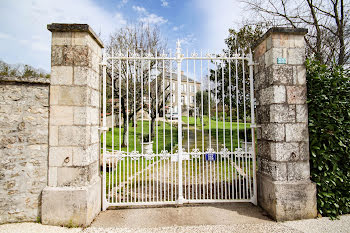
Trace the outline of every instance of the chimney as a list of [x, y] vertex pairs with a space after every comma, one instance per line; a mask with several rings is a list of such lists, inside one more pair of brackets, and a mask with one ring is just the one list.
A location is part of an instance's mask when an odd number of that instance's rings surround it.
[[181, 71], [181, 75], [184, 75], [184, 71]]

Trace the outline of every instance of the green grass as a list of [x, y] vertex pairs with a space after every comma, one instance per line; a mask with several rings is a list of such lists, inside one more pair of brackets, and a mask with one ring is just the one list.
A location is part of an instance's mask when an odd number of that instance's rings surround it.
[[[232, 127], [229, 122], [217, 121], [212, 119], [209, 121], [209, 116], [204, 116], [204, 127], [202, 127], [202, 121], [197, 117], [196, 126], [197, 130], [196, 133], [194, 125], [195, 121], [194, 117], [190, 117], [182, 116], [183, 123], [183, 140], [182, 142], [184, 146], [188, 145], [188, 139], [190, 139], [190, 147], [191, 149], [197, 146], [201, 151], [203, 139], [204, 139], [204, 149], [206, 150], [209, 146], [209, 130], [211, 135], [211, 147], [215, 149], [223, 147], [223, 143], [229, 149], [231, 149], [231, 142], [234, 149], [238, 146], [238, 141], [237, 134], [239, 130], [240, 141], [244, 139], [244, 132], [246, 132], [247, 140], [251, 141], [250, 123], [246, 123], [246, 131], [243, 123], [239, 123], [238, 130], [237, 129], [237, 122], [232, 122]], [[158, 124], [158, 129], [153, 139], [153, 152], [157, 154], [164, 150], [171, 151], [171, 143], [173, 146], [173, 151], [177, 149], [176, 146], [178, 142], [178, 134], [177, 125], [173, 124], [172, 128], [170, 123], [166, 121], [165, 126], [161, 120]], [[121, 150], [130, 152], [136, 150], [141, 153], [142, 151], [142, 135], [144, 136], [149, 134], [149, 121], [143, 121], [143, 135], [142, 132], [142, 121], [137, 121], [137, 127], [132, 127], [131, 122], [129, 125], [129, 148], [123, 146]], [[119, 138], [119, 127], [114, 127], [114, 150], [120, 150], [119, 145], [121, 142]], [[106, 142], [108, 151], [112, 149], [112, 129], [106, 133]], [[121, 135], [123, 134], [124, 128], [121, 126]], [[195, 135], [197, 139], [197, 143], [194, 143]], [[187, 128], [187, 122], [189, 119], [189, 128]], [[171, 128], [173, 137], [171, 142]], [[204, 130], [204, 134], [202, 138], [202, 128]], [[188, 131], [190, 131], [190, 136], [188, 136]], [[216, 139], [218, 139], [218, 143], [216, 143]], [[232, 128], [232, 134], [231, 131], [231, 126]]]
[[[158, 141], [158, 151], [160, 154], [161, 150], [166, 150], [170, 151], [171, 147], [171, 140], [170, 142], [171, 134], [171, 128], [172, 128], [173, 141], [173, 145], [177, 144], [177, 129], [174, 125], [171, 127], [171, 124], [166, 122], [164, 128], [163, 122], [158, 122], [158, 130], [153, 139], [154, 143], [153, 144], [153, 152], [157, 154], [157, 139]], [[142, 121], [137, 121], [137, 127], [132, 127], [131, 122], [129, 125], [129, 152], [134, 151], [135, 149], [135, 140], [136, 142], [136, 150], [141, 153], [142, 149], [142, 135], [144, 136], [149, 134], [149, 121], [143, 121], [143, 135], [142, 132]], [[119, 127], [114, 127], [114, 150], [120, 150], [119, 146], [121, 142], [119, 136]], [[107, 149], [112, 150], [112, 130], [107, 132], [106, 137], [107, 145]], [[122, 147], [121, 150], [123, 151], [127, 151], [128, 147]], [[122, 137], [124, 129], [125, 128], [121, 127], [121, 137]], [[103, 137], [101, 136], [101, 142]], [[135, 130], [136, 132], [136, 138], [135, 135]], [[165, 145], [164, 143], [165, 140]]]
[[[223, 147], [223, 143], [231, 151], [231, 144], [233, 149], [238, 147], [238, 139], [237, 135], [239, 132], [240, 141], [244, 139], [245, 133], [247, 137], [247, 141], [251, 141], [251, 136], [250, 123], [239, 123], [238, 128], [236, 122], [232, 122], [232, 126], [230, 122], [217, 121], [212, 119], [209, 122], [209, 117], [205, 116], [203, 122], [203, 128], [201, 120], [197, 117], [196, 126], [197, 130], [196, 134], [197, 138], [197, 146], [200, 150], [202, 148], [203, 140], [204, 138], [204, 149], [210, 147], [209, 142], [209, 130], [211, 135], [211, 147], [215, 149], [218, 147], [219, 149]], [[185, 141], [183, 144], [188, 143], [188, 130], [187, 125], [190, 125], [189, 129], [194, 130], [195, 119], [192, 117], [182, 116], [183, 123], [183, 127], [185, 127], [183, 130], [184, 134], [183, 137]], [[195, 146], [192, 142], [192, 147], [190, 144], [190, 148], [194, 148]], [[202, 137], [202, 131], [204, 131], [204, 137]], [[190, 136], [194, 137], [192, 132]], [[218, 141], [218, 143], [215, 142]]]

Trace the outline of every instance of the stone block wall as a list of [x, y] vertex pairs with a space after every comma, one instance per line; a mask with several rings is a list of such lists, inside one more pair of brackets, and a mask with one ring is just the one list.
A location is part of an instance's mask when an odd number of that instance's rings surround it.
[[[258, 171], [257, 175], [258, 189], [258, 203], [275, 219], [279, 221], [316, 217], [316, 187], [310, 180], [309, 152], [308, 121], [306, 98], [306, 80], [304, 35], [308, 33], [306, 29], [272, 28], [263, 36], [254, 49], [254, 59], [257, 64], [255, 71], [255, 91], [257, 106], [257, 122], [259, 126], [257, 130], [258, 152]], [[286, 63], [278, 62], [284, 59]]]
[[48, 149], [49, 101], [49, 86], [50, 80], [46, 78], [30, 78], [8, 77], [0, 77], [0, 224], [7, 222], [36, 221], [41, 217], [41, 194], [47, 183]]
[[49, 142], [48, 186], [43, 190], [42, 218], [43, 224], [60, 225], [66, 225], [71, 224], [79, 226], [87, 226], [101, 210], [101, 181], [99, 164], [100, 144], [99, 129], [100, 119], [100, 78], [99, 67], [102, 60], [102, 52], [103, 44], [87, 24], [49, 24], [48, 28], [52, 33], [50, 104]]

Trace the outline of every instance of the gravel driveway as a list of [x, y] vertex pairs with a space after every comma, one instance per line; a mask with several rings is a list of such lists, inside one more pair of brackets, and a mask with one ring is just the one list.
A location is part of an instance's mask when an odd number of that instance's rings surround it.
[[68, 228], [42, 225], [37, 223], [17, 223], [0, 225], [0, 233], [37, 233], [41, 232], [46, 233], [76, 233], [80, 232], [85, 233], [91, 233], [128, 232], [132, 233], [151, 232], [240, 232], [262, 232], [270, 233], [281, 232], [301, 232], [314, 233], [331, 232], [346, 233], [350, 232], [350, 215], [344, 215], [338, 220], [331, 221], [327, 218], [323, 218], [307, 220], [292, 221], [281, 223], [272, 222], [272, 223], [246, 224], [220, 225], [181, 226], [164, 227], [154, 228], [122, 228], [110, 227], [106, 228], [100, 227], [89, 227], [84, 229], [80, 228]]

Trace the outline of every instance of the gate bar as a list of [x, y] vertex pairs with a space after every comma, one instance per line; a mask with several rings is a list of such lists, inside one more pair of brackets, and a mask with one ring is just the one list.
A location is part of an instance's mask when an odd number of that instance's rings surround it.
[[103, 56], [103, 60], [102, 64], [103, 68], [103, 123], [102, 121], [103, 126], [102, 131], [103, 129], [103, 181], [102, 188], [103, 186], [102, 203], [102, 209], [105, 210], [107, 209], [108, 203], [107, 205], [106, 192], [106, 164], [105, 155], [107, 154], [106, 145], [106, 70], [107, 66], [106, 59], [106, 53], [104, 52]]
[[177, 42], [176, 54], [177, 68], [177, 78], [178, 84], [177, 82], [178, 90], [177, 88], [178, 94], [178, 180], [179, 184], [178, 195], [178, 199], [177, 203], [182, 205], [184, 200], [183, 195], [182, 172], [182, 119], [181, 98], [181, 88], [180, 90], [181, 84], [181, 64], [182, 60], [181, 55], [181, 47], [179, 39]]

